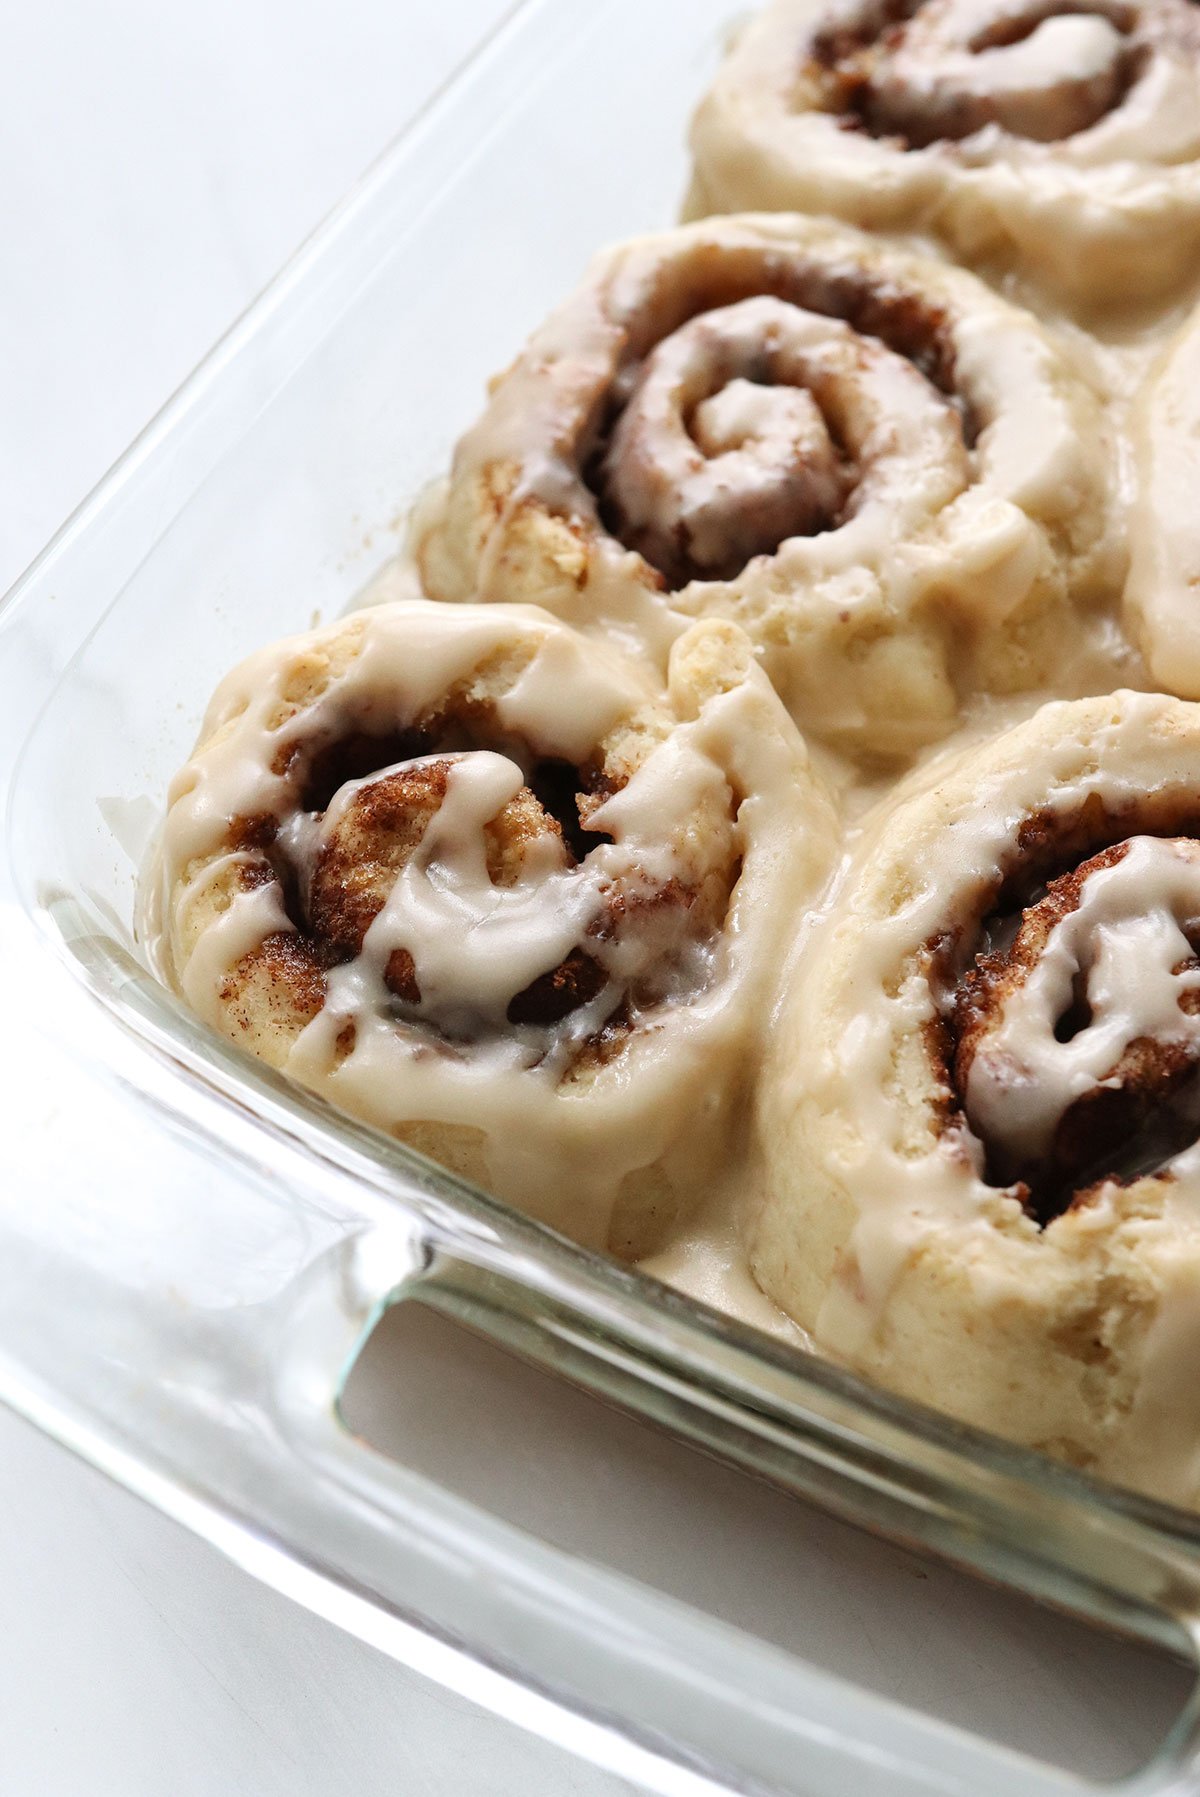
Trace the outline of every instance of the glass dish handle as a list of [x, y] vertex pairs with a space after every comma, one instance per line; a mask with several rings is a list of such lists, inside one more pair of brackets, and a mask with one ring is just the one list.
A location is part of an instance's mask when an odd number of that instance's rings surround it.
[[[631, 1581], [549, 1549], [505, 1553], [509, 1529], [447, 1493], [442, 1542], [425, 1545], [455, 1557], [467, 1585], [487, 1578], [500, 1600], [497, 1634], [488, 1638], [473, 1612], [464, 1629], [529, 1688], [575, 1715], [565, 1732], [539, 1717], [536, 1727], [577, 1747], [613, 1769], [663, 1793], [771, 1792], [783, 1797], [870, 1797], [1077, 1797], [1118, 1788], [1145, 1797], [1194, 1791], [1200, 1758], [1200, 1703], [1195, 1692], [1151, 1765], [1121, 1786], [1091, 1783], [899, 1706]], [[762, 1363], [741, 1364], [743, 1331], [733, 1325], [715, 1378], [708, 1335], [689, 1346], [687, 1310], [665, 1291], [658, 1328], [616, 1303], [581, 1325], [575, 1291], [569, 1305], [542, 1261], [513, 1269], [518, 1241], [505, 1242], [502, 1226], [491, 1241], [426, 1230], [403, 1245], [408, 1268], [398, 1280], [386, 1237], [365, 1233], [350, 1250], [354, 1273], [342, 1255], [320, 1268], [296, 1316], [277, 1399], [288, 1440], [329, 1490], [337, 1486], [384, 1519], [376, 1575], [386, 1563], [386, 1544], [412, 1523], [404, 1494], [414, 1476], [348, 1435], [337, 1420], [337, 1402], [349, 1365], [384, 1309], [401, 1301], [425, 1304], [548, 1370], [659, 1421], [698, 1445], [876, 1528], [898, 1524], [885, 1489], [885, 1442], [834, 1445], [834, 1405], [825, 1477], [785, 1439], [793, 1423], [766, 1376], [758, 1385], [756, 1409], [747, 1411], [745, 1385]], [[1143, 1603], [1158, 1571], [1162, 1623], [1141, 1629], [1197, 1658], [1193, 1598], [1159, 1548], [1158, 1566], [1126, 1559], [1124, 1589], [1113, 1591], [1113, 1611]], [[983, 1489], [977, 1506], [943, 1514], [944, 1543], [958, 1558], [986, 1571], [1017, 1573], [1007, 1528], [989, 1540]], [[879, 1462], [877, 1504], [868, 1512], [859, 1473], [842, 1485], [838, 1454], [846, 1461], [874, 1452]], [[1017, 1582], [1044, 1595], [1050, 1582], [1028, 1550]], [[892, 1499], [911, 1505], [920, 1474], [897, 1467]], [[1076, 1555], [1079, 1579], [1097, 1577], [1097, 1555]], [[394, 1604], [404, 1584], [373, 1587]], [[658, 1403], [646, 1403], [648, 1365]], [[934, 1502], [934, 1480], [927, 1474], [924, 1501]], [[468, 1678], [468, 1694], [490, 1701]]]

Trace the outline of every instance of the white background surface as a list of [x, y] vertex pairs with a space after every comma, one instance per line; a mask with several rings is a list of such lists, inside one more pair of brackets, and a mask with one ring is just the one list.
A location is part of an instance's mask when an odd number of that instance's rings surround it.
[[[6, 588], [182, 378], [504, 7], [507, 0], [391, 0], [45, 0], [4, 10], [5, 99], [0, 122], [0, 590]], [[472, 1709], [257, 1586], [217, 1556], [0, 1411], [0, 1792], [6, 1797], [399, 1797], [610, 1797], [629, 1788]]]
[[[289, 0], [46, 0], [5, 16], [6, 91], [0, 126], [0, 582], [5, 588], [193, 364], [504, 5], [506, 0]], [[628, 1787], [479, 1714], [279, 1599], [2, 1412], [0, 1416], [0, 1797], [377, 1797], [611, 1797]], [[656, 1577], [669, 1561], [678, 1588], [890, 1694], [1100, 1772], [1131, 1764], [1182, 1693], [1182, 1680], [1156, 1662], [1031, 1615], [1008, 1600], [734, 1485], [675, 1462], [669, 1445], [607, 1433], [572, 1487], [562, 1459], [574, 1425], [563, 1415], [528, 1445], [529, 1490], [516, 1490], [502, 1455], [493, 1471], [462, 1464], [463, 1436], [431, 1452], [434, 1471], [502, 1505], [516, 1519], [553, 1534], [566, 1509], [596, 1504], [588, 1550]], [[738, 1519], [750, 1522], [766, 1579], [756, 1595], [734, 1539]]]

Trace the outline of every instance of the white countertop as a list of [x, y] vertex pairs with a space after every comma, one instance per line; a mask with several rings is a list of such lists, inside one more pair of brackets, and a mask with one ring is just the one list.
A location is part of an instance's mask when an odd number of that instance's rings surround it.
[[[204, 0], [50, 0], [5, 12], [6, 98], [0, 113], [0, 495], [0, 590], [5, 589], [207, 349], [477, 38], [507, 9], [507, 0], [457, 0], [443, 7], [364, 0]], [[2, 1411], [0, 1415], [0, 1788], [7, 1797], [378, 1797], [568, 1797], [608, 1797], [629, 1788], [450, 1696], [276, 1596]]]
[[[0, 589], [4, 589], [211, 343], [474, 40], [505, 10], [506, 0], [459, 0], [441, 8], [376, 0], [205, 0], [45, 0], [5, 19], [6, 97], [0, 116], [0, 420]], [[0, 1411], [0, 1789], [6, 1797], [335, 1797], [605, 1797], [630, 1788], [472, 1709], [278, 1597]], [[675, 1466], [671, 1445], [606, 1436], [599, 1462], [607, 1480], [646, 1468], [661, 1537], [634, 1506], [617, 1529], [608, 1485], [579, 1540], [671, 1585], [880, 1690], [1101, 1774], [1132, 1763], [1184, 1694], [1179, 1672], [790, 1506], [716, 1469]], [[504, 1508], [533, 1527], [562, 1524], [562, 1502], [546, 1510], [548, 1483], [530, 1474], [529, 1490], [504, 1489]], [[738, 1557], [763, 1559], [761, 1600]], [[471, 1482], [459, 1439], [445, 1474]], [[572, 1500], [583, 1510], [596, 1482], [584, 1479]]]

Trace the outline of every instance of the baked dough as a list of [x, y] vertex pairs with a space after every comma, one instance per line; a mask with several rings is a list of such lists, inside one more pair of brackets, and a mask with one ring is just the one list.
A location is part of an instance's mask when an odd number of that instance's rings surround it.
[[736, 1152], [760, 1018], [789, 919], [809, 901], [832, 858], [832, 822], [797, 734], [734, 626], [702, 624], [675, 643], [665, 693], [636, 666], [530, 607], [441, 607], [418, 601], [381, 606], [262, 650], [228, 676], [213, 699], [196, 752], [172, 783], [150, 922], [163, 972], [199, 1015], [227, 1036], [344, 1108], [585, 1243], [628, 1256], [646, 1252]]
[[1197, 313], [1167, 349], [1144, 384], [1133, 409], [1132, 428], [1136, 491], [1130, 530], [1131, 562], [1126, 598], [1127, 618], [1154, 678], [1165, 689], [1189, 698], [1200, 698], [1200, 448], [1200, 317]]
[[873, 229], [933, 231], [968, 262], [1012, 265], [1028, 283], [1088, 310], [1161, 295], [1195, 268], [1200, 250], [1200, 16], [1188, 0], [1088, 0], [1087, 7], [1033, 0], [833, 0], [778, 0], [745, 29], [694, 118], [692, 214], [765, 208], [830, 213]]
[[459, 444], [447, 489], [423, 511], [413, 544], [426, 591], [439, 600], [532, 601], [661, 662], [672, 639], [695, 617], [725, 617], [742, 626], [799, 724], [847, 748], [901, 756], [952, 728], [963, 689], [1020, 689], [1046, 682], [1071, 644], [1072, 609], [1111, 589], [1124, 572], [1109, 426], [1093, 392], [1040, 325], [967, 274], [827, 222], [774, 216], [710, 221], [610, 249], [495, 385], [485, 415]]
[[895, 1390], [1076, 1464], [1189, 1506], [1200, 1501], [1200, 960], [1200, 707], [1162, 696], [1128, 693], [1049, 706], [998, 739], [933, 765], [871, 821], [831, 910], [800, 945], [762, 1094], [770, 1192], [755, 1228], [751, 1262], [762, 1288], [814, 1335], [818, 1346]]

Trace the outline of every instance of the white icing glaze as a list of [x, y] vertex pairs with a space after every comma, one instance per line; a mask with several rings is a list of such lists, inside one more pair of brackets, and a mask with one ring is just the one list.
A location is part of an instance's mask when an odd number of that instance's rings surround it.
[[[1200, 968], [1184, 965], [1195, 958], [1183, 925], [1194, 928], [1200, 917], [1200, 857], [1184, 845], [1153, 838], [1136, 838], [1120, 861], [1088, 875], [1078, 906], [1055, 925], [1030, 974], [1005, 998], [972, 1063], [965, 1096], [967, 1116], [980, 1135], [1019, 1156], [1045, 1153], [1062, 1116], [1080, 1098], [1107, 1082], [1125, 1051], [1140, 1038], [1200, 1048], [1200, 1017], [1180, 1010], [1181, 995], [1200, 986]], [[1055, 1035], [1057, 1022], [1069, 1010], [1076, 981], [1083, 981], [1090, 1014], [1087, 1024], [1064, 1042]]]
[[[610, 491], [653, 560], [684, 540], [691, 564], [718, 570], [732, 561], [737, 572], [756, 553], [772, 553], [786, 540], [828, 533], [841, 539], [833, 553], [839, 566], [871, 561], [902, 520], [918, 526], [922, 511], [968, 487], [973, 474], [956, 413], [911, 363], [873, 339], [860, 337], [845, 323], [770, 297], [759, 297], [694, 318], [655, 348], [617, 426], [606, 462]], [[740, 368], [755, 369], [758, 388], [735, 375]], [[828, 562], [832, 546], [824, 542], [809, 553]]]
[[[667, 703], [636, 668], [526, 607], [458, 608], [409, 601], [358, 613], [344, 624], [264, 650], [227, 679], [213, 701], [198, 751], [173, 784], [158, 873], [159, 959], [198, 1013], [229, 1032], [229, 980], [274, 934], [297, 932], [275, 878], [245, 888], [234, 876], [253, 859], [238, 843], [238, 820], [274, 817], [306, 906], [326, 857], [373, 791], [396, 776], [436, 765], [446, 781], [438, 805], [352, 955], [324, 974], [325, 1001], [307, 1023], [287, 1026], [273, 1055], [287, 1072], [386, 1129], [451, 1129], [478, 1139], [482, 1165], [466, 1162], [496, 1192], [591, 1244], [605, 1245], [628, 1178], [660, 1176], [676, 1205], [718, 1174], [726, 1151], [727, 1110], [752, 1068], [752, 1027], [792, 904], [803, 902], [825, 866], [831, 826], [794, 731], [730, 626], [699, 626], [677, 647]], [[637, 750], [632, 774], [587, 819], [602, 840], [572, 866], [555, 827], [524, 842], [514, 879], [496, 884], [486, 864], [485, 831], [524, 787], [525, 771], [503, 747], [452, 747], [345, 782], [319, 815], [298, 808], [301, 780], [288, 746], [409, 727], [483, 670], [499, 667], [489, 702], [498, 727], [540, 756], [576, 762], [601, 754], [612, 732]], [[582, 945], [606, 976], [600, 990], [553, 1023], [509, 1023], [511, 1001]], [[384, 977], [395, 950], [409, 954], [420, 998], [398, 1002]], [[623, 1034], [607, 1057], [589, 1059], [589, 1043], [623, 1003]], [[734, 881], [723, 929], [699, 891]]]
[[[293, 928], [277, 887], [264, 885], [239, 896], [238, 900], [213, 920], [189, 958], [181, 979], [181, 990], [196, 1011], [213, 1022], [213, 995], [229, 969], [260, 947], [264, 940], [278, 931], [289, 931]], [[201, 886], [210, 885], [233, 864], [243, 865], [245, 856], [221, 856], [198, 876]]]
[[[712, 971], [713, 947], [682, 930], [678, 907], [664, 912], [654, 901], [671, 879], [689, 875], [679, 842], [690, 820], [726, 808], [724, 782], [712, 764], [695, 752], [693, 734], [687, 727], [656, 750], [622, 790], [593, 813], [590, 827], [615, 838], [592, 849], [580, 867], [565, 867], [558, 837], [548, 832], [524, 852], [518, 881], [499, 887], [487, 871], [484, 829], [524, 787], [524, 773], [513, 761], [485, 749], [435, 761], [449, 766], [448, 787], [439, 807], [352, 960], [330, 971], [320, 1039], [349, 1019], [360, 1029], [377, 1024], [385, 1039], [401, 1026], [383, 976], [396, 949], [411, 954], [420, 995], [408, 1019], [431, 1023], [450, 1040], [486, 1045], [483, 1057], [471, 1063], [481, 1077], [505, 1066], [535, 1069], [541, 1079], [561, 1079], [581, 1045], [595, 1034], [634, 984], [642, 980], [656, 1003], [675, 996], [684, 1002], [704, 988]], [[551, 1026], [513, 1025], [506, 1015], [513, 1000], [583, 943], [611, 980], [597, 996]], [[397, 770], [386, 769], [340, 788], [320, 821], [298, 813], [291, 826], [292, 840], [309, 833], [305, 859], [315, 860], [358, 793]]]
[[[389, 1008], [383, 970], [395, 949], [411, 953], [421, 997], [419, 1011], [455, 1038], [502, 1030], [510, 1001], [540, 975], [558, 965], [601, 914], [601, 875], [592, 855], [579, 875], [562, 867], [558, 843], [551, 835], [543, 836], [523, 858], [520, 878], [513, 886], [497, 887], [487, 870], [485, 828], [524, 787], [524, 773], [514, 762], [486, 750], [456, 757], [449, 765], [448, 787], [413, 856], [404, 867], [380, 913], [367, 930], [360, 955], [346, 967], [332, 970], [328, 1004], [335, 1015], [361, 1015], [359, 988], [368, 969], [376, 981], [375, 1002], [386, 1012]], [[354, 787], [338, 793], [325, 814], [325, 829], [335, 822]], [[343, 987], [355, 994], [355, 1003], [342, 1002]]]
[[[1099, 123], [1120, 99], [1127, 46], [1124, 35], [1103, 14], [1043, 14], [1026, 0], [927, 0], [910, 21], [897, 48], [877, 45], [871, 74], [875, 106], [881, 124], [901, 132], [918, 127], [922, 137], [963, 139], [991, 124], [1022, 139], [1057, 143]], [[1011, 42], [992, 42], [1022, 28], [1029, 33]]]
[[[762, 208], [823, 210], [873, 228], [931, 230], [970, 260], [1014, 264], [1027, 288], [1091, 310], [1165, 290], [1194, 267], [1200, 247], [1200, 120], [1194, 100], [1200, 30], [1187, 0], [1142, 0], [1080, 12], [1013, 0], [927, 0], [899, 30], [887, 30], [893, 16], [872, 0], [775, 0], [743, 33], [693, 121], [694, 212]], [[844, 127], [837, 87], [812, 51], [823, 35], [832, 43], [839, 28], [861, 34], [862, 48], [845, 56], [861, 106], [880, 134]]]

